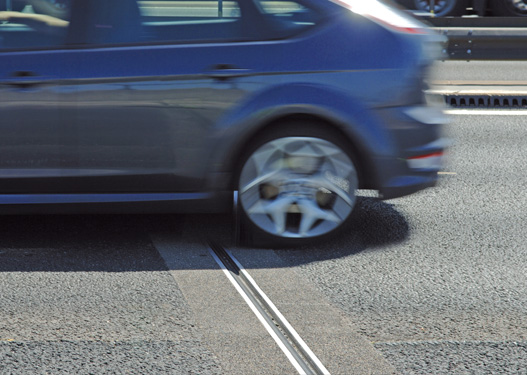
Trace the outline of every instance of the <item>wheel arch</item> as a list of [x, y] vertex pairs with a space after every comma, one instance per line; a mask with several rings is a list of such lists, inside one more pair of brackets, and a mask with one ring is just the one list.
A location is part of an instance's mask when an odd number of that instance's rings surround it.
[[256, 129], [247, 137], [246, 141], [241, 143], [237, 150], [232, 154], [231, 159], [228, 163], [231, 165], [231, 177], [229, 183], [230, 188], [236, 189], [237, 181], [237, 175], [242, 166], [243, 158], [254, 145], [256, 141], [261, 138], [264, 134], [273, 132], [279, 128], [283, 129], [288, 124], [303, 122], [308, 126], [327, 129], [327, 131], [338, 137], [347, 145], [356, 165], [358, 175], [361, 188], [366, 188], [371, 186], [375, 186], [374, 180], [375, 180], [372, 163], [367, 156], [367, 152], [359, 142], [348, 134], [335, 122], [320, 115], [304, 113], [290, 113], [269, 120]]
[[233, 189], [233, 181], [239, 159], [256, 137], [287, 121], [296, 120], [304, 120], [326, 126], [348, 142], [357, 161], [361, 180], [361, 187], [365, 188], [378, 189], [380, 180], [378, 160], [393, 156], [397, 147], [382, 121], [364, 101], [350, 96], [344, 92], [325, 85], [301, 84], [289, 84], [275, 87], [253, 95], [230, 112], [216, 124], [214, 135], [211, 140], [210, 178], [208, 182], [210, 190]]

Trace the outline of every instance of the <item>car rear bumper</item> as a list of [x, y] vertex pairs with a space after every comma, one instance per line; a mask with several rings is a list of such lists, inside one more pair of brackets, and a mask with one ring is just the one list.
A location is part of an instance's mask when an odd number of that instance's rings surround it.
[[437, 185], [438, 175], [443, 166], [444, 158], [444, 151], [451, 143], [449, 139], [445, 138], [441, 138], [420, 146], [405, 150], [405, 158], [398, 158], [397, 164], [400, 174], [385, 181], [379, 191], [380, 196], [384, 199], [389, 199], [403, 196], [414, 193], [420, 190]]
[[421, 175], [408, 175], [395, 177], [379, 190], [379, 197], [382, 199], [391, 199], [409, 195], [429, 187], [432, 187], [436, 185], [438, 177], [438, 173], [437, 172], [432, 172]]
[[408, 107], [394, 107], [382, 110], [378, 112], [393, 138], [393, 155], [378, 156], [376, 160], [378, 181], [377, 189], [382, 199], [389, 199], [408, 195], [429, 187], [436, 185], [438, 178], [438, 172], [442, 169], [444, 161], [444, 151], [451, 144], [450, 140], [442, 136], [442, 125], [449, 121], [440, 107], [425, 105], [417, 105]]

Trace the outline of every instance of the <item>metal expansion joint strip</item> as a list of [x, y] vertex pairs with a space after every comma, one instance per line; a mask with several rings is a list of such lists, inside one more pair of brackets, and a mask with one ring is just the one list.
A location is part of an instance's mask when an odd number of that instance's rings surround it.
[[330, 375], [329, 372], [276, 307], [260, 288], [239, 262], [234, 257], [230, 252], [219, 245], [214, 243], [209, 243], [210, 249], [210, 253], [248, 305], [287, 357], [299, 374], [312, 375]]

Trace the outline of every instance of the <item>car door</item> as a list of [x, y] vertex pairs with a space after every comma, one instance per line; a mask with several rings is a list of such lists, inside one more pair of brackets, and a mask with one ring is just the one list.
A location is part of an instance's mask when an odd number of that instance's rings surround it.
[[159, 2], [124, 0], [105, 1], [92, 0], [90, 9], [84, 4], [72, 11], [72, 27], [76, 27], [70, 35], [70, 43], [77, 48], [67, 52], [73, 60], [72, 78], [75, 103], [73, 110], [76, 143], [71, 155], [83, 173], [84, 185], [90, 186], [90, 190], [149, 192], [169, 191], [188, 192], [203, 190], [211, 149], [209, 145], [214, 125], [222, 115], [243, 98], [246, 93], [230, 80], [229, 65], [221, 66], [227, 59], [224, 52], [219, 51], [218, 44], [234, 44], [243, 37], [239, 26], [240, 14], [234, 5], [225, 6], [222, 17], [218, 17], [217, 2], [208, 2], [212, 7], [203, 7], [203, 2], [167, 2], [169, 11], [158, 7]]
[[[67, 32], [60, 43], [9, 47], [0, 52], [0, 112], [3, 119], [0, 128], [3, 134], [10, 134], [0, 146], [0, 189], [6, 192], [61, 192], [65, 193], [120, 192], [189, 192], [203, 190], [214, 146], [216, 125], [245, 100], [273, 80], [280, 82], [284, 61], [293, 66], [285, 53], [286, 43], [264, 43], [259, 46], [253, 42], [275, 35], [263, 36], [267, 28], [261, 22], [255, 5], [250, 1], [166, 1], [166, 6], [159, 1], [111, 0], [73, 1]], [[38, 33], [30, 33], [32, 38], [37, 38]]]
[[195, 6], [174, 7], [168, 17], [158, 17], [159, 11], [146, 0], [140, 10], [135, 0], [91, 0], [73, 2], [68, 31], [62, 39], [51, 42], [37, 40], [40, 34], [26, 26], [15, 24], [25, 36], [22, 43], [13, 42], [0, 51], [0, 112], [3, 119], [0, 129], [3, 135], [0, 145], [0, 190], [5, 193], [51, 192], [70, 193], [117, 192], [194, 191], [202, 189], [210, 153], [210, 131], [216, 121], [244, 96], [244, 91], [228, 80], [237, 74], [231, 71], [229, 53], [220, 51], [218, 44], [243, 40], [239, 8], [235, 6], [204, 8], [197, 1]]
[[[75, 168], [66, 157], [66, 149], [75, 139], [68, 125], [70, 121], [63, 109], [69, 107], [71, 103], [70, 94], [62, 89], [62, 81], [69, 68], [63, 51], [68, 28], [68, 19], [56, 19], [56, 27], [47, 29], [44, 24], [38, 25], [38, 15], [31, 13], [10, 12], [6, 13], [0, 12], [3, 21], [0, 26], [0, 193], [26, 193], [37, 189], [45, 192], [54, 191], [56, 179], [75, 175]], [[37, 24], [31, 27], [32, 22]]]

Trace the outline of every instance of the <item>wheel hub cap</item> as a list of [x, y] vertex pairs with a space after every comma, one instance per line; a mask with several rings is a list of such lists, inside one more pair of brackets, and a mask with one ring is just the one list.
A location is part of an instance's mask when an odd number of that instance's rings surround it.
[[240, 203], [251, 221], [266, 232], [283, 237], [312, 237], [325, 234], [337, 228], [351, 214], [355, 201], [355, 193], [358, 183], [356, 171], [350, 158], [337, 146], [323, 139], [307, 137], [287, 137], [274, 140], [265, 144], [255, 151], [243, 167], [240, 179]]

